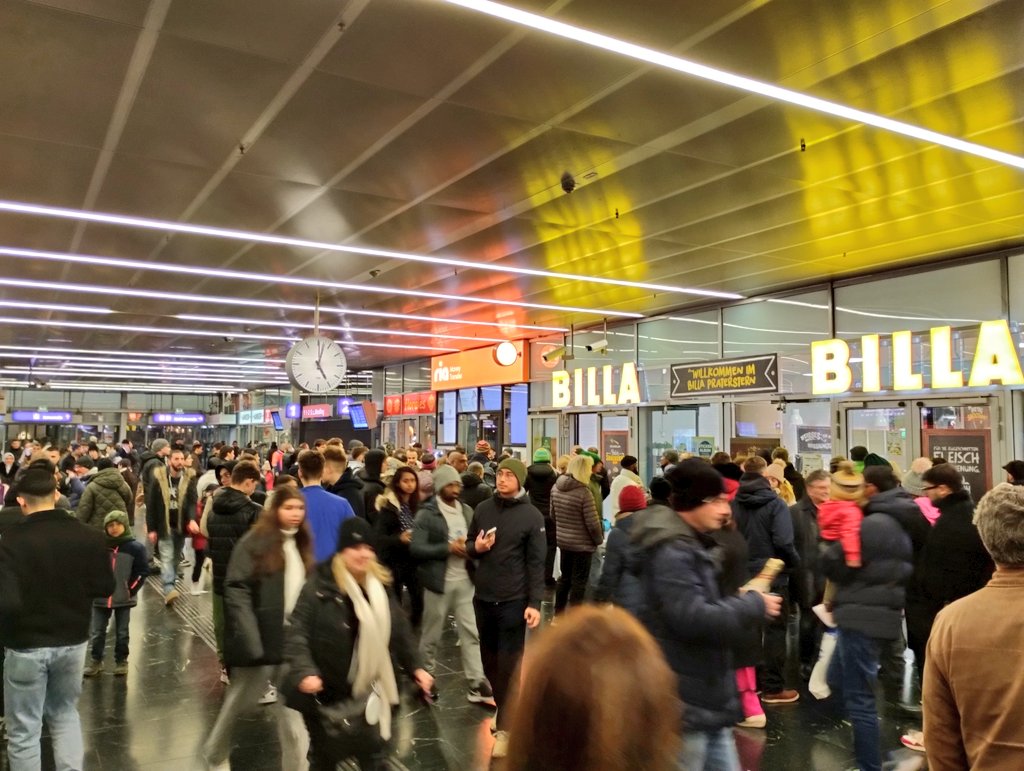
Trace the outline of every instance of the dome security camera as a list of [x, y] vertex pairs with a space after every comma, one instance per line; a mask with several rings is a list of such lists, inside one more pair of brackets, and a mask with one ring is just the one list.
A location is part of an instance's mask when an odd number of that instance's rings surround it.
[[561, 187], [566, 194], [572, 193], [576, 189], [577, 184], [571, 172], [565, 171], [560, 180]]

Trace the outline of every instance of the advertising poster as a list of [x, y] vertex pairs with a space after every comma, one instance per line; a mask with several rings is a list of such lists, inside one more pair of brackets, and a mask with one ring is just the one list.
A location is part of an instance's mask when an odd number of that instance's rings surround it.
[[923, 431], [924, 445], [924, 454], [929, 457], [941, 456], [962, 474], [965, 486], [976, 503], [992, 486], [991, 463], [991, 431], [972, 431], [941, 429], [927, 429]]
[[799, 426], [797, 430], [797, 454], [832, 454], [832, 434], [830, 426]]
[[613, 476], [618, 473], [621, 460], [627, 454], [628, 430], [611, 430], [602, 432], [601, 437], [602, 456], [605, 462], [606, 470]]
[[696, 436], [689, 439], [690, 452], [697, 457], [710, 459], [715, 451], [715, 444], [714, 437], [708, 436]]

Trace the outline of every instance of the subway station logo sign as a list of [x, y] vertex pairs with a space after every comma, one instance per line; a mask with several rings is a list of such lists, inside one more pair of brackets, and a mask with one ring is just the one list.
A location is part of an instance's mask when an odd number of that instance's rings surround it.
[[[926, 379], [924, 372], [914, 372], [913, 335], [912, 331], [901, 331], [891, 334], [891, 382], [882, 383], [881, 336], [876, 334], [861, 336], [861, 390], [866, 393], [879, 392], [883, 390], [910, 391], [929, 388], [939, 390], [989, 386], [996, 383], [1006, 386], [1024, 384], [1024, 378], [1017, 346], [1006, 320], [994, 320], [981, 323], [977, 330], [974, 352], [969, 373], [954, 367], [952, 329], [948, 325], [929, 329], [930, 355], [930, 371]], [[849, 343], [843, 340], [831, 339], [811, 343], [812, 392], [817, 395], [840, 394], [851, 390], [854, 380]]]

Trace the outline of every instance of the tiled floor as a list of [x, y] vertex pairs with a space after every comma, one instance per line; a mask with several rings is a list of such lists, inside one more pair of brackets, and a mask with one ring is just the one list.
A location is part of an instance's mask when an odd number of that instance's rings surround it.
[[[195, 620], [209, 618], [210, 595], [183, 597], [182, 608], [166, 610], [154, 580], [150, 579], [132, 616], [131, 671], [127, 678], [116, 678], [108, 673], [84, 683], [81, 707], [86, 749], [86, 770], [189, 771], [196, 768], [195, 753], [215, 718], [224, 687], [219, 682], [216, 656], [208, 643], [209, 625]], [[435, 707], [406, 706], [398, 729], [396, 751], [405, 767], [427, 771], [487, 768], [490, 710], [466, 702], [454, 631], [447, 631], [439, 663], [438, 683], [441, 695]], [[815, 702], [804, 690], [800, 703], [768, 707], [768, 730], [736, 730], [744, 769], [836, 771], [854, 767], [851, 730], [836, 713], [834, 704]], [[266, 714], [257, 710], [251, 718], [238, 723], [231, 767], [247, 771], [280, 770], [276, 733]], [[898, 748], [900, 732], [920, 725], [915, 718], [898, 710], [899, 682], [894, 676], [882, 678], [886, 697], [881, 719], [884, 747]], [[919, 767], [922, 757], [901, 748], [890, 756], [891, 767], [906, 771]]]

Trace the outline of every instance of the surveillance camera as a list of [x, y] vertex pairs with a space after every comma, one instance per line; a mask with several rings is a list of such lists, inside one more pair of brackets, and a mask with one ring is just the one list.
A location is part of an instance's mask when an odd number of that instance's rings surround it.
[[608, 343], [607, 339], [602, 339], [586, 346], [586, 350], [590, 352], [597, 352], [602, 353], [606, 352], [608, 347]]
[[542, 359], [546, 362], [550, 363], [556, 361], [560, 358], [564, 358], [566, 351], [565, 346], [559, 346], [548, 351], [542, 354]]
[[225, 336], [224, 335], [223, 340], [228, 343], [234, 342], [234, 338], [230, 336]]
[[566, 171], [562, 176], [560, 181], [563, 191], [568, 194], [573, 192], [576, 187], [576, 182], [573, 176], [570, 172]]
[[373, 269], [369, 271], [369, 274], [371, 278], [377, 278], [381, 273], [382, 272], [378, 269]]

